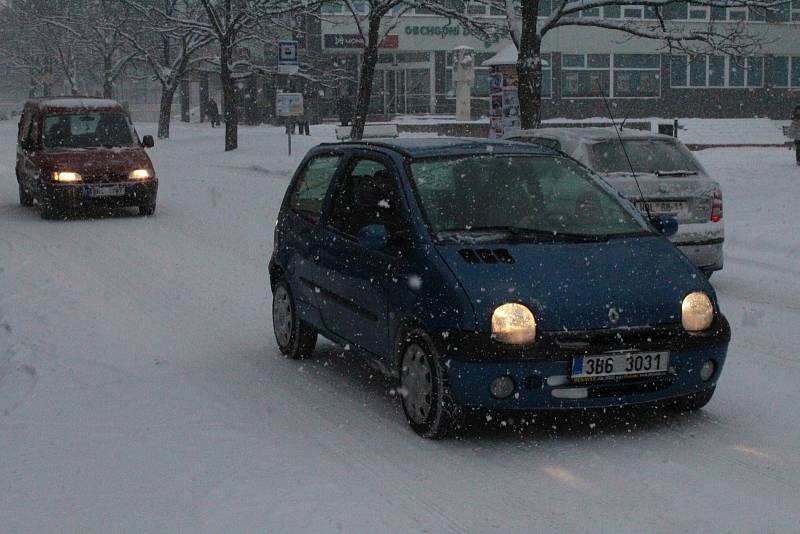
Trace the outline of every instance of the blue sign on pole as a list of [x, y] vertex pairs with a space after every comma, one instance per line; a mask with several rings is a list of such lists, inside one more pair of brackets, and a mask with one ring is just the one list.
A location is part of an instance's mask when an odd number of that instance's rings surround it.
[[278, 44], [278, 65], [281, 72], [292, 71], [296, 72], [299, 67], [299, 62], [298, 41], [280, 41]]

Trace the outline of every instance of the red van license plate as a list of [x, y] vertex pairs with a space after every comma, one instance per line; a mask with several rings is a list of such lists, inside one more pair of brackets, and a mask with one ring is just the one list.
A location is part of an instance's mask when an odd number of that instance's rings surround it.
[[84, 192], [85, 196], [93, 198], [112, 197], [121, 196], [125, 194], [125, 187], [121, 185], [115, 185], [111, 186], [88, 186]]

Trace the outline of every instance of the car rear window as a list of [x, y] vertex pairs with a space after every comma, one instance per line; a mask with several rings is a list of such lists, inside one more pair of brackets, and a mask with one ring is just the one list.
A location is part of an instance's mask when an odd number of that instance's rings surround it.
[[67, 148], [128, 147], [135, 146], [133, 130], [125, 114], [118, 112], [83, 112], [79, 113], [67, 113], [45, 116], [43, 128], [43, 143], [45, 147], [51, 148], [62, 147]]
[[592, 166], [594, 170], [601, 173], [630, 172], [632, 166], [635, 172], [640, 173], [689, 171], [694, 172], [699, 171], [698, 166], [693, 157], [683, 145], [671, 141], [656, 139], [627, 139], [623, 141], [624, 150], [618, 139], [592, 144]]
[[291, 208], [298, 213], [314, 221], [319, 219], [325, 197], [341, 160], [341, 155], [326, 155], [316, 157], [309, 161], [296, 182], [290, 198]]

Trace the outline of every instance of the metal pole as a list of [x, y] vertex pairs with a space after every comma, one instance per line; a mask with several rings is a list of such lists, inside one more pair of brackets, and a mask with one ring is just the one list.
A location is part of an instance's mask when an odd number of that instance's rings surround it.
[[288, 155], [291, 156], [292, 152], [292, 145], [291, 140], [292, 136], [291, 133], [292, 128], [290, 123], [289, 127], [287, 128], [288, 144]]

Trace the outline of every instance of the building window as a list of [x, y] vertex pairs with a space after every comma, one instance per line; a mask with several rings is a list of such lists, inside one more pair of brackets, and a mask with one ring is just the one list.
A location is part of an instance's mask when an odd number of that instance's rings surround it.
[[584, 55], [564, 54], [562, 58], [562, 98], [596, 98], [604, 96], [612, 98], [655, 98], [660, 96], [660, 56], [656, 54], [588, 54]]
[[566, 98], [593, 98], [605, 96], [610, 97], [610, 54], [562, 54], [562, 96]]
[[770, 77], [771, 84], [776, 87], [783, 87], [800, 88], [800, 57], [795, 57], [779, 56], [772, 59], [772, 69]]
[[613, 77], [614, 81], [612, 97], [633, 97], [644, 98], [660, 96], [660, 56], [655, 54], [615, 54], [613, 58]]
[[791, 6], [791, 22], [800, 22], [800, 0], [793, 0]]
[[643, 18], [643, 6], [623, 6], [622, 11], [622, 18], [633, 19], [639, 19]]
[[688, 87], [693, 88], [728, 88], [763, 87], [764, 65], [763, 57], [734, 58], [723, 56], [693, 55], [691, 56], [672, 56], [670, 64], [670, 79], [671, 87], [678, 88]]
[[701, 21], [709, 20], [710, 16], [710, 10], [708, 6], [690, 5], [688, 11], [688, 20], [703, 20]]

